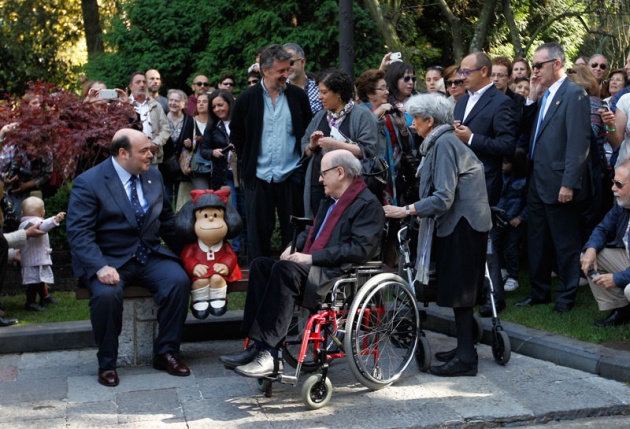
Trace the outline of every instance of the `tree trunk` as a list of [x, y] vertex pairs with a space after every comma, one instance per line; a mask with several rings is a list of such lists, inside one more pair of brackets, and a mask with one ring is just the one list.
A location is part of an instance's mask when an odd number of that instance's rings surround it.
[[494, 11], [496, 4], [496, 0], [486, 0], [480, 13], [478, 22], [475, 28], [473, 37], [470, 44], [469, 53], [483, 51], [486, 43], [488, 29], [492, 22]]
[[394, 25], [391, 21], [385, 19], [382, 13], [378, 0], [365, 0], [365, 3], [372, 16], [375, 21], [380, 32], [384, 38], [387, 46], [391, 52], [403, 50], [403, 48]]
[[440, 8], [445, 16], [451, 27], [451, 31], [453, 40], [453, 51], [455, 60], [458, 64], [462, 60], [464, 52], [463, 41], [461, 29], [461, 21], [452, 11], [448, 5], [445, 0], [438, 0], [438, 4]]
[[525, 57], [525, 53], [522, 47], [520, 34], [516, 25], [514, 15], [511, 9], [511, 0], [502, 0], [502, 11], [505, 18], [510, 31], [510, 36], [514, 49], [515, 57]]
[[82, 11], [83, 13], [84, 27], [87, 45], [88, 58], [96, 54], [104, 52], [104, 46], [102, 40], [102, 29], [100, 23], [99, 8], [97, 0], [81, 0]]

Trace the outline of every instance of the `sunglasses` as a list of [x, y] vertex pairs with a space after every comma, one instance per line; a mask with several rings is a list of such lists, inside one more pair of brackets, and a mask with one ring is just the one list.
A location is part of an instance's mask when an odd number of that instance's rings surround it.
[[474, 69], [463, 70], [461, 69], [457, 71], [458, 74], [463, 76], [467, 77], [474, 72], [478, 71], [483, 67], [478, 67]]
[[593, 63], [589, 65], [593, 68], [593, 69], [598, 67], [602, 70], [606, 70], [607, 68], [607, 64], [603, 63], [599, 64], [600, 63]]
[[404, 76], [403, 80], [404, 80], [405, 83], [412, 81], [415, 83], [417, 79], [415, 76]]
[[248, 84], [253, 85], [257, 84], [260, 81], [257, 79], [251, 79], [253, 80], [249, 80], [248, 83]]
[[233, 86], [235, 85], [234, 82], [222, 82], [222, 85], [225, 86]]
[[205, 87], [209, 87], [210, 84], [207, 82], [196, 82], [193, 84], [199, 87], [203, 86]]
[[460, 79], [455, 79], [457, 80], [446, 80], [446, 85], [450, 87], [450, 86], [455, 85], [455, 86], [459, 86], [464, 84], [464, 81]]
[[621, 189], [626, 185], [623, 183], [613, 179], [612, 182], [614, 186], [618, 189]]
[[544, 64], [556, 61], [556, 59], [552, 59], [540, 62], [539, 62], [532, 64], [532, 69], [537, 69], [541, 70], [544, 65]]

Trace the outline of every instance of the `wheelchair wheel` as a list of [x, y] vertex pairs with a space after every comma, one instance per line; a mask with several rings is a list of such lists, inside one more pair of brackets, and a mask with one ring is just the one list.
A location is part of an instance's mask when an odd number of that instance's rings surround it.
[[495, 362], [500, 365], [506, 365], [510, 359], [511, 355], [511, 345], [509, 337], [506, 332], [494, 326], [493, 330], [493, 334], [492, 351]]
[[[287, 336], [282, 346], [283, 352], [283, 358], [285, 362], [293, 368], [296, 368], [303, 336], [305, 334], [305, 330], [310, 314], [309, 310], [302, 308], [298, 308], [295, 312], [290, 325]], [[310, 341], [308, 345], [301, 371], [308, 373], [316, 371], [320, 364], [319, 357], [316, 351], [316, 344]]]
[[428, 339], [423, 335], [418, 336], [418, 344], [416, 348], [415, 354], [416, 362], [420, 371], [425, 372], [429, 370], [431, 363], [431, 352], [430, 345]]
[[333, 389], [330, 378], [326, 378], [324, 382], [322, 382], [322, 374], [315, 374], [317, 375], [312, 375], [307, 378], [304, 383], [301, 391], [302, 399], [307, 408], [312, 409], [312, 410], [321, 408], [328, 404], [332, 396]]
[[352, 303], [346, 322], [346, 335], [343, 342], [351, 371], [357, 380], [366, 387], [375, 390], [388, 386], [397, 380], [413, 358], [417, 346], [420, 324], [416, 300], [410, 288], [402, 278], [394, 274], [384, 273], [373, 277], [360, 288]]
[[478, 314], [479, 313], [474, 313], [473, 317], [474, 317], [473, 335], [473, 339], [475, 344], [480, 343], [483, 337], [484, 331], [484, 327], [481, 318]]
[[261, 392], [266, 392], [271, 382], [270, 380], [263, 378], [257, 378], [256, 381], [256, 385], [257, 389]]

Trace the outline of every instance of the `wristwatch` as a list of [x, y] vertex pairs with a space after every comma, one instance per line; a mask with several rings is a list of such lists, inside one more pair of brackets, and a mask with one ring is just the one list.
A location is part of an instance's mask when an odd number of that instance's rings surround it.
[[409, 207], [409, 205], [406, 205], [405, 208], [406, 216], [410, 216], [411, 215]]

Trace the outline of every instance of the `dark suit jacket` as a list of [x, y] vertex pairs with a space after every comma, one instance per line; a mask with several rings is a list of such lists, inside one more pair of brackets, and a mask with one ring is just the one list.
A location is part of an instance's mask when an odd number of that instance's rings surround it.
[[179, 254], [181, 246], [175, 235], [174, 216], [171, 206], [163, 191], [164, 186], [161, 174], [152, 166], [147, 173], [141, 175], [142, 188], [149, 207], [142, 230], [138, 231], [136, 219], [128, 196], [115, 170], [110, 157], [98, 165], [78, 176], [74, 181], [67, 213], [67, 235], [71, 250], [75, 275], [90, 278], [106, 264], [118, 269], [132, 258], [141, 240], [151, 251], [174, 259], [178, 259], [175, 253], [161, 245], [160, 237]]
[[[323, 299], [332, 287], [331, 279], [338, 277], [342, 272], [340, 267], [345, 264], [359, 264], [368, 262], [378, 255], [385, 218], [382, 205], [370, 190], [365, 188], [345, 211], [333, 230], [331, 237], [325, 248], [312, 253], [313, 263], [310, 269], [302, 305], [308, 308], [316, 308], [317, 304]], [[333, 201], [327, 197], [320, 205], [313, 228], [318, 231], [322, 224], [328, 210]], [[297, 237], [296, 249], [300, 250], [304, 248], [310, 227]]]
[[[235, 146], [239, 160], [242, 164], [239, 173], [246, 185], [253, 183], [256, 177], [256, 172], [258, 157], [260, 152], [263, 127], [264, 101], [262, 84], [259, 83], [240, 94], [235, 103], [230, 124], [231, 139]], [[304, 90], [294, 85], [287, 85], [285, 92], [292, 117], [293, 132], [296, 138], [294, 151], [298, 156], [302, 156], [301, 145], [301, 140], [307, 127], [311, 120], [312, 115], [308, 96]]]
[[[592, 186], [588, 161], [591, 131], [590, 124], [590, 101], [586, 91], [566, 78], [551, 100], [547, 100], [549, 107], [540, 128], [532, 163], [533, 174], [529, 180], [533, 180], [540, 197], [545, 204], [558, 204], [558, 194], [561, 186], [574, 189], [574, 201], [580, 201], [592, 194]], [[529, 153], [531, 154], [532, 145], [538, 120], [539, 102], [526, 107], [526, 109], [536, 109], [537, 113], [533, 115]]]
[[513, 154], [516, 146], [517, 125], [513, 109], [514, 101], [500, 91], [493, 85], [486, 90], [464, 121], [462, 121], [469, 98], [468, 92], [460, 98], [455, 106], [454, 119], [460, 121], [471, 130], [474, 135], [470, 147], [484, 165], [484, 169], [489, 202], [491, 206], [497, 205], [500, 198], [502, 186], [502, 162], [504, 156]]

